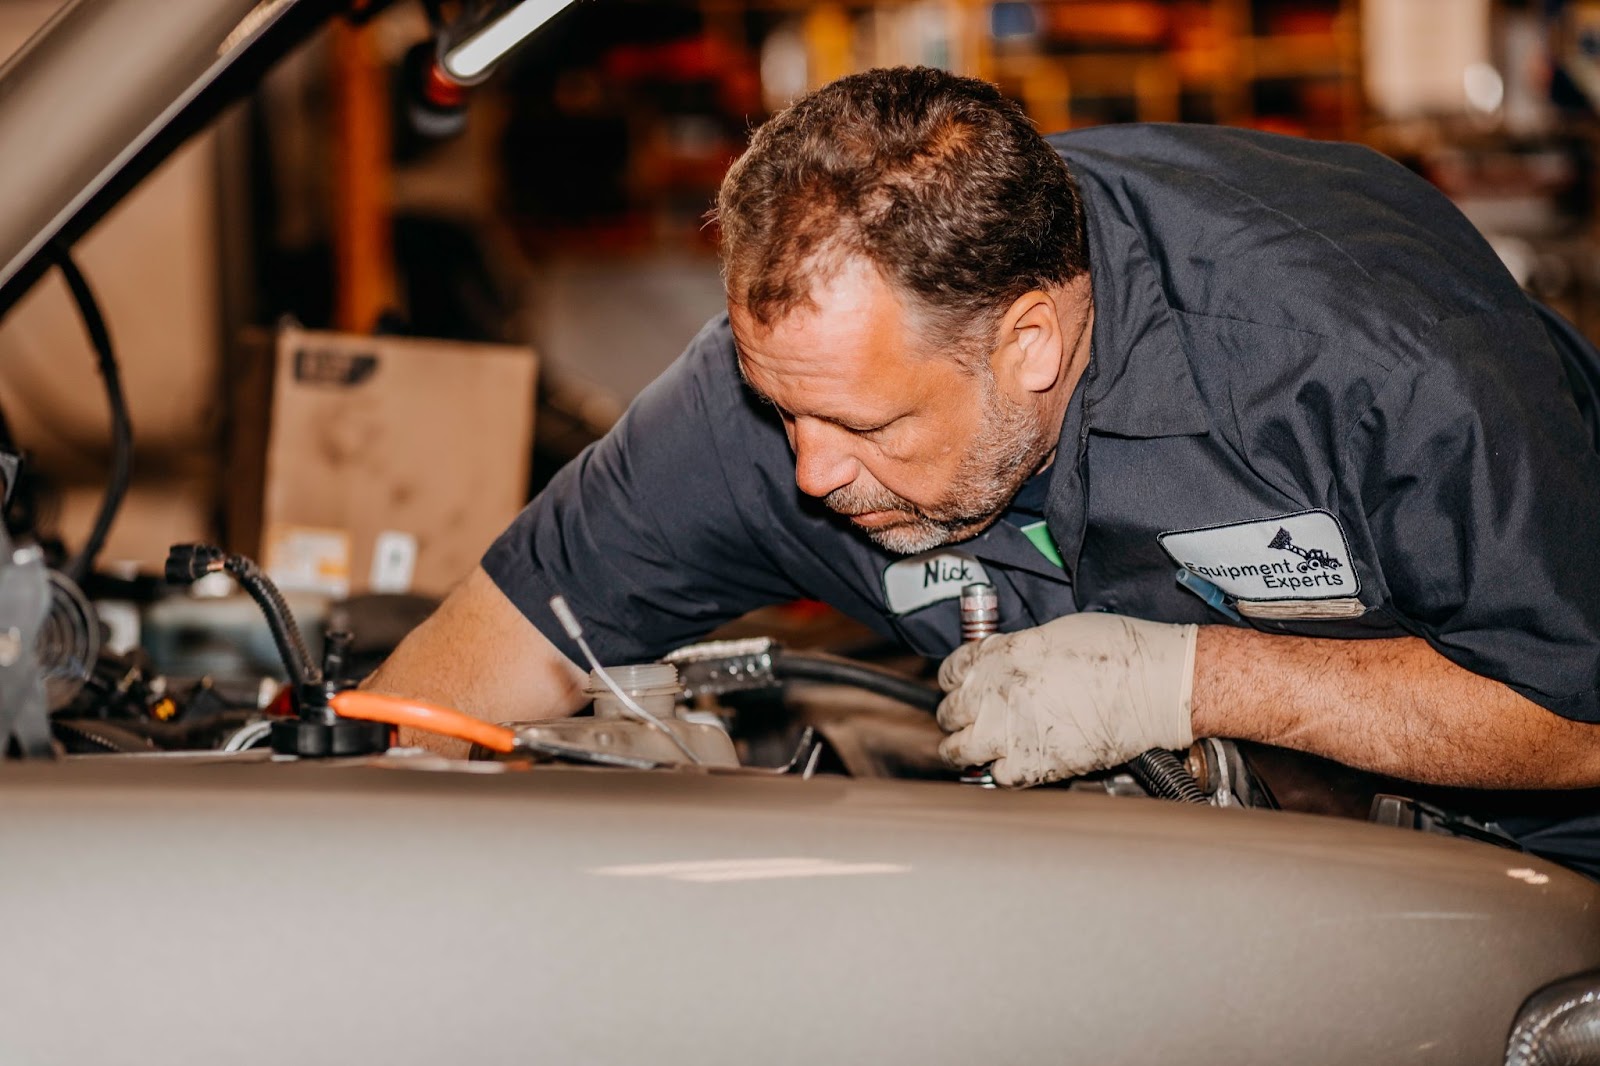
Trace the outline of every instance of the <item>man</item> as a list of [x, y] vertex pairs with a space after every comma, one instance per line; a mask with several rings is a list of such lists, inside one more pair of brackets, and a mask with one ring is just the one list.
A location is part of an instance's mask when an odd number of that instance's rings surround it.
[[[718, 201], [729, 304], [605, 439], [558, 475], [486, 554], [483, 564], [371, 682], [501, 720], [564, 713], [581, 703], [574, 652], [546, 605], [563, 593], [608, 663], [648, 660], [756, 606], [806, 596], [823, 600], [943, 663], [945, 754], [952, 766], [989, 764], [1003, 785], [1049, 782], [1210, 735], [1265, 741], [1416, 781], [1488, 788], [1563, 789], [1600, 785], [1600, 570], [1592, 543], [1600, 508], [1593, 349], [1523, 295], [1467, 221], [1423, 181], [1365, 149], [1202, 127], [1109, 127], [1045, 139], [989, 85], [923, 68], [852, 75], [772, 118], [727, 176]], [[975, 578], [997, 585], [1003, 635], [958, 650], [957, 593]]]

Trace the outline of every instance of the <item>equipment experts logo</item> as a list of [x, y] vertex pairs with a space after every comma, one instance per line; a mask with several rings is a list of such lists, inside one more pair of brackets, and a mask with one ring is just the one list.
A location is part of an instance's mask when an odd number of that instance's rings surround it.
[[1212, 583], [1233, 599], [1243, 601], [1312, 600], [1354, 597], [1360, 588], [1348, 545], [1337, 519], [1328, 511], [1314, 510], [1241, 523], [1162, 533], [1156, 538], [1165, 552], [1185, 570]]

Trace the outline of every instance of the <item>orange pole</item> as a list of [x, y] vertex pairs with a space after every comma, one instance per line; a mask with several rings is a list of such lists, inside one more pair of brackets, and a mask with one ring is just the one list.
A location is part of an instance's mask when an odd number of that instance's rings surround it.
[[382, 312], [395, 304], [389, 177], [391, 158], [389, 101], [386, 75], [378, 56], [373, 26], [352, 26], [341, 21], [335, 24], [332, 34], [332, 86], [334, 99], [333, 154], [335, 162], [332, 236], [335, 276], [335, 318], [337, 328], [349, 332], [371, 332]]

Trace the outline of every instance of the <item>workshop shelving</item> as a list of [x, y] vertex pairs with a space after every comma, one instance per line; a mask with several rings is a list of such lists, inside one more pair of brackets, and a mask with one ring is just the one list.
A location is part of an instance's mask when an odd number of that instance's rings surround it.
[[1107, 121], [1211, 121], [1333, 137], [1358, 138], [1364, 122], [1361, 90], [1359, 4], [1356, 0], [1048, 0], [1027, 4], [950, 0], [700, 0], [709, 26], [726, 33], [747, 32], [753, 23], [793, 26], [804, 49], [807, 89], [864, 66], [891, 63], [932, 63], [994, 80], [1022, 102], [1043, 129], [1059, 129]]

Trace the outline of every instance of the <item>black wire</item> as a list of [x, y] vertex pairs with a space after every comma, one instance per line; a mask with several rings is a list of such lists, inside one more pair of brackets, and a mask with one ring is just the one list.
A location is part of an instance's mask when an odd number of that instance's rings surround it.
[[930, 713], [936, 712], [943, 695], [940, 691], [888, 670], [824, 654], [783, 649], [774, 654], [772, 662], [773, 675], [780, 680], [793, 680], [852, 686], [894, 699]]
[[255, 601], [264, 613], [290, 682], [298, 688], [321, 681], [320, 673], [314, 664], [291, 611], [277, 587], [258, 565], [244, 556], [226, 555], [225, 568]]
[[91, 572], [126, 493], [131, 476], [133, 443], [131, 424], [113, 346], [105, 321], [89, 284], [75, 263], [67, 246], [53, 242], [50, 253], [68, 285], [96, 354], [110, 409], [112, 424], [112, 466], [108, 484], [92, 529], [81, 550], [66, 567], [66, 575], [81, 584]]

